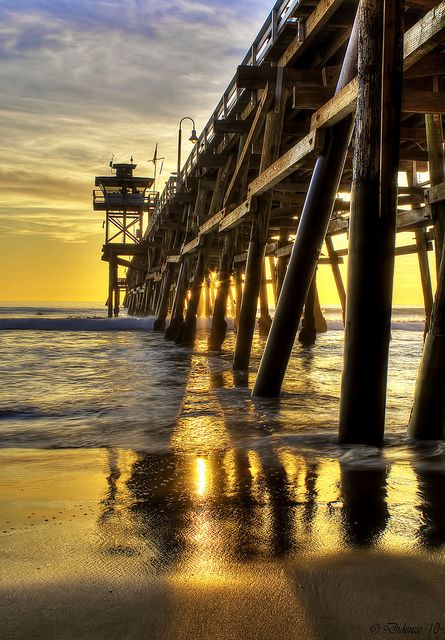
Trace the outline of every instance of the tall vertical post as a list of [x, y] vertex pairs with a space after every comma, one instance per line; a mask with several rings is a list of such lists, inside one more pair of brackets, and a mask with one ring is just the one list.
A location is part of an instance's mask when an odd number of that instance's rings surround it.
[[196, 326], [197, 312], [204, 278], [206, 258], [206, 246], [198, 250], [191, 288], [189, 301], [184, 321], [175, 339], [176, 343], [187, 344], [191, 344], [194, 340], [196, 332]]
[[392, 295], [395, 248], [403, 61], [403, 0], [362, 0], [359, 10], [360, 20], [359, 39], [358, 76], [359, 84], [356, 117], [356, 129], [351, 206], [344, 362], [341, 393], [339, 435], [340, 443], [353, 443], [379, 446], [383, 444], [385, 417], [388, 359], [391, 328]]
[[[415, 229], [415, 236], [421, 281], [422, 290], [424, 302], [425, 316], [425, 320], [424, 339], [429, 331], [433, 302], [433, 297], [431, 279], [429, 267], [426, 228]], [[411, 170], [406, 171], [408, 186], [417, 186], [417, 162], [413, 161]]]
[[[443, 206], [433, 209], [435, 224], [436, 248], [436, 262], [439, 266], [439, 271], [437, 277], [437, 285], [429, 330], [425, 342], [417, 379], [413, 406], [409, 424], [409, 431], [412, 437], [422, 440], [444, 439], [445, 421], [445, 271], [443, 227], [445, 208], [445, 203], [436, 203]], [[426, 124], [430, 179], [431, 187], [444, 180], [444, 160], [442, 142], [442, 128], [441, 121], [435, 115], [426, 117]]]
[[165, 329], [165, 322], [168, 311], [168, 306], [170, 290], [173, 277], [174, 268], [172, 264], [167, 264], [163, 277], [159, 302], [157, 312], [157, 317], [154, 323], [154, 330], [161, 331]]
[[298, 337], [299, 342], [306, 345], [314, 344], [316, 339], [315, 316], [315, 303], [316, 281], [316, 273], [315, 271], [307, 295], [304, 308], [303, 325]]
[[114, 317], [118, 317], [119, 313], [120, 301], [120, 293], [118, 281], [118, 267], [117, 262], [115, 266], [114, 281], [115, 285], [114, 298]]
[[340, 301], [342, 312], [343, 323], [345, 322], [346, 300], [346, 294], [341, 273], [338, 262], [338, 258], [335, 251], [333, 241], [330, 236], [326, 236], [325, 241], [326, 246], [328, 254], [330, 261], [332, 271], [338, 294]]
[[[272, 190], [262, 195], [259, 199], [257, 212], [252, 222], [251, 232], [246, 265], [245, 280], [233, 364], [233, 368], [237, 370], [244, 370], [248, 369], [255, 325], [258, 300], [265, 254], [272, 200]], [[286, 106], [287, 91], [284, 87], [279, 95], [279, 103], [267, 113], [260, 166], [260, 173], [266, 170], [277, 158], [279, 154], [285, 110]]]
[[[253, 395], [274, 397], [279, 395], [288, 363], [299, 325], [303, 308], [316, 266], [333, 209], [353, 129], [353, 117], [349, 116], [336, 125], [328, 132], [324, 150], [317, 159], [299, 223], [296, 237], [289, 263], [280, 293], [271, 328], [254, 387]], [[355, 77], [357, 66], [358, 19], [356, 17], [336, 89], [336, 94]]]
[[190, 259], [190, 256], [185, 256], [181, 262], [177, 279], [172, 306], [171, 318], [170, 323], [165, 332], [165, 339], [170, 340], [175, 340], [182, 325], [184, 312], [184, 303], [186, 295], [189, 275], [188, 263]]
[[109, 273], [108, 296], [107, 304], [108, 312], [108, 316], [109, 318], [113, 317], [113, 299], [115, 287], [115, 261], [114, 257], [110, 256], [109, 261]]
[[[432, 187], [445, 181], [444, 167], [443, 133], [442, 120], [442, 114], [426, 114], [425, 118], [430, 184]], [[435, 229], [435, 244], [436, 266], [436, 273], [438, 273], [440, 265], [445, 234], [445, 201], [431, 204]], [[437, 78], [434, 78], [434, 85], [437, 90]]]
[[260, 316], [258, 321], [259, 329], [259, 334], [262, 336], [267, 337], [272, 322], [269, 311], [269, 304], [267, 280], [267, 258], [264, 258], [260, 286]]
[[[277, 288], [276, 299], [275, 304], [277, 304], [281, 291], [282, 285], [284, 281], [285, 276], [288, 264], [289, 258], [288, 256], [279, 256], [277, 259], [276, 269], [277, 277]], [[279, 247], [285, 246], [289, 241], [289, 231], [287, 227], [280, 227], [279, 240]]]
[[236, 309], [234, 323], [234, 329], [236, 333], [238, 330], [239, 322], [239, 318], [241, 306], [243, 291], [243, 270], [240, 264], [235, 270], [234, 276], [235, 284], [235, 293]]
[[218, 281], [219, 285], [216, 294], [213, 313], [211, 329], [208, 342], [209, 349], [213, 351], [219, 351], [225, 338], [227, 326], [225, 318], [230, 285], [230, 280], [238, 233], [238, 229], [234, 228], [226, 233], [224, 237], [224, 242], [218, 275]]

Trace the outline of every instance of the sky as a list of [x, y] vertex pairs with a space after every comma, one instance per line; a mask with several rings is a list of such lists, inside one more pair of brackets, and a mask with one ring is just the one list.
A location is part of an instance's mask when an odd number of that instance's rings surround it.
[[[124, 163], [133, 155], [140, 175], [153, 175], [152, 155], [157, 142], [160, 156], [165, 156], [163, 178], [176, 169], [177, 130], [180, 117], [194, 117], [199, 135], [273, 5], [272, 0], [160, 0], [0, 0], [0, 240], [0, 263], [2, 272], [0, 300], [43, 300], [102, 301], [106, 296], [107, 264], [100, 260], [103, 236], [101, 212], [92, 212], [91, 198], [95, 176], [106, 174], [111, 155]], [[396, 276], [396, 303], [421, 304], [421, 295], [414, 257], [408, 257]], [[320, 273], [321, 300], [325, 303], [338, 303], [330, 273]], [[183, 160], [188, 156], [187, 126], [184, 122]]]

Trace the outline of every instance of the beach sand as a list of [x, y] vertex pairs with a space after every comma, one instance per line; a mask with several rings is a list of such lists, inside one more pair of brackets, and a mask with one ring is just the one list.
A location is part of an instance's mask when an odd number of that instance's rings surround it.
[[[376, 516], [351, 509], [337, 460], [322, 463], [313, 493], [307, 469], [300, 496], [281, 483], [279, 474], [256, 470], [250, 460], [250, 478], [234, 455], [235, 475], [230, 474], [230, 457], [223, 460], [167, 454], [141, 455], [131, 451], [10, 449], [0, 451], [1, 526], [0, 550], [1, 568], [0, 587], [1, 639], [151, 639], [341, 639], [415, 635], [422, 638], [445, 637], [445, 586], [444, 555], [441, 544], [428, 544], [417, 534], [426, 526], [437, 528], [438, 522], [425, 522], [425, 513], [398, 502], [397, 484], [408, 478], [406, 469], [389, 480], [382, 507], [380, 493], [364, 507]], [[227, 470], [221, 475], [216, 471], [222, 466]]]

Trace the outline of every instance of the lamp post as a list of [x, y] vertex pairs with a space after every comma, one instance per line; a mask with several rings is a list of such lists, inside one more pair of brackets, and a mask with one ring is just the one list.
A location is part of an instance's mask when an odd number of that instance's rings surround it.
[[179, 186], [179, 178], [181, 166], [181, 147], [182, 135], [181, 126], [183, 121], [188, 119], [192, 122], [193, 128], [189, 139], [194, 145], [198, 140], [196, 132], [196, 128], [194, 120], [190, 117], [186, 116], [181, 119], [179, 123], [178, 140], [178, 147], [177, 170], [177, 183]]

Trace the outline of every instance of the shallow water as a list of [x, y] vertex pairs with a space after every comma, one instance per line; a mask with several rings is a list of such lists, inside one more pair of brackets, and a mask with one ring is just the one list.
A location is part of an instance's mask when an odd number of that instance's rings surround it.
[[[119, 624], [102, 599], [120, 593], [116, 606], [135, 601], [143, 608], [140, 591], [151, 583], [157, 596], [167, 588], [178, 612], [178, 593], [197, 594], [193, 606], [201, 607], [200, 628], [166, 630], [162, 622], [149, 622], [152, 637], [338, 638], [368, 637], [370, 625], [392, 612], [414, 623], [438, 622], [445, 637], [442, 597], [426, 599], [425, 585], [442, 581], [445, 537], [445, 448], [441, 441], [418, 445], [408, 441], [406, 430], [422, 343], [422, 315], [417, 309], [398, 310], [394, 318], [390, 361], [386, 442], [381, 452], [371, 447], [338, 447], [336, 437], [343, 337], [338, 309], [328, 311], [330, 332], [319, 336], [313, 348], [296, 345], [280, 400], [251, 400], [250, 391], [265, 342], [256, 335], [249, 378], [233, 373], [231, 363], [235, 337], [230, 332], [222, 355], [207, 352], [205, 326], [200, 329], [194, 349], [176, 346], [148, 329], [153, 319], [140, 320], [142, 330], [134, 331], [134, 319], [106, 320], [91, 320], [104, 312], [99, 308], [45, 310], [45, 318], [33, 307], [18, 314], [8, 308], [2, 316], [16, 328], [0, 331], [0, 360], [3, 378], [9, 381], [0, 389], [0, 487], [2, 494], [0, 551], [5, 569], [0, 585], [18, 605], [4, 605], [13, 637], [29, 637], [29, 630], [20, 619], [20, 605], [33, 613], [41, 607], [41, 599], [53, 598], [58, 615], [67, 615], [61, 593], [87, 598], [84, 585], [79, 596], [74, 581], [98, 586], [95, 617]], [[210, 623], [212, 613], [202, 613], [203, 599], [214, 597], [236, 616], [237, 603], [247, 592], [256, 603], [251, 626], [221, 633], [223, 622]], [[380, 583], [391, 584], [395, 608], [382, 611], [379, 597], [370, 607], [370, 580], [378, 592]], [[111, 629], [87, 637], [146, 637], [137, 625], [131, 635]], [[83, 637], [78, 616], [59, 637]], [[274, 612], [284, 607], [279, 619], [268, 616], [266, 603], [275, 598]], [[350, 605], [366, 612], [365, 618], [347, 619]], [[346, 605], [330, 602], [342, 588]], [[47, 324], [18, 326], [19, 317]], [[348, 557], [347, 564], [332, 569], [331, 562]], [[355, 578], [344, 576], [338, 583], [338, 572], [351, 571]], [[425, 608], [413, 609], [412, 597]], [[298, 623], [301, 634], [288, 631]], [[32, 591], [31, 605], [22, 599]]]

